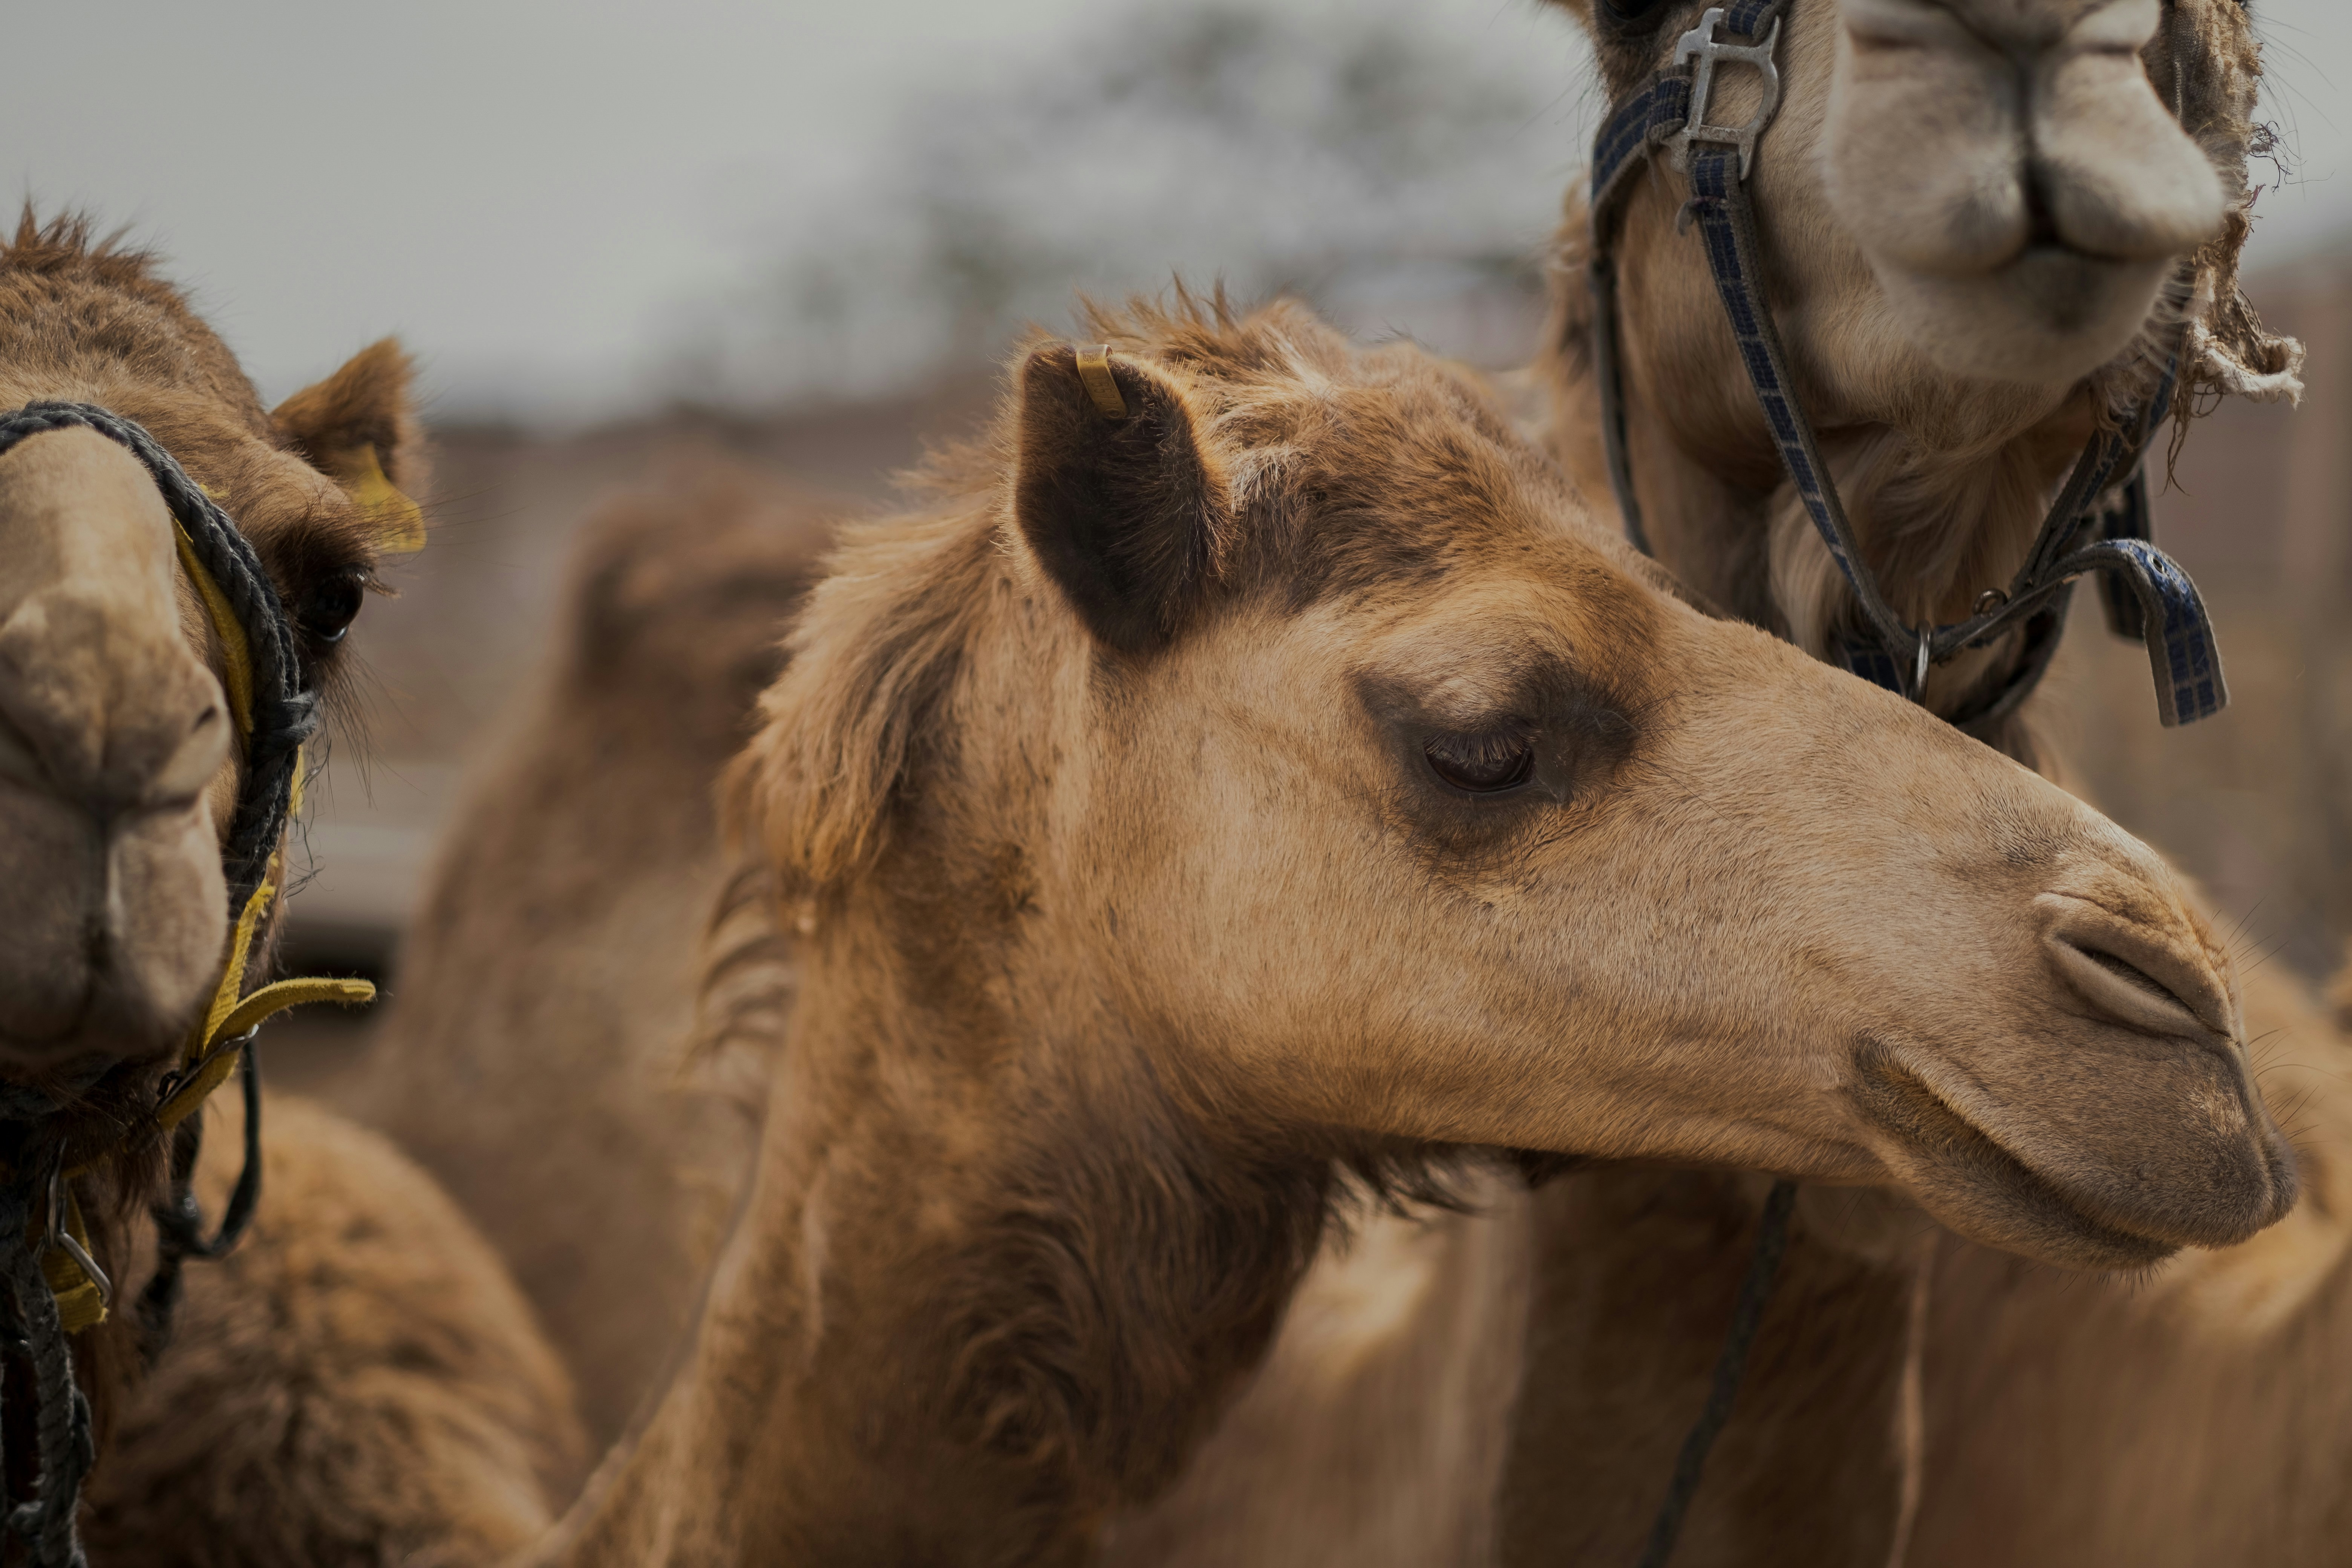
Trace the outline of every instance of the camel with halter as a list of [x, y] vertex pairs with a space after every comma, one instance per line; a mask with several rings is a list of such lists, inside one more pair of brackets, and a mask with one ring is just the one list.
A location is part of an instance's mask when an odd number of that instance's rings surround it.
[[[0, 902], [11, 939], [0, 952], [0, 1429], [7, 1560], [76, 1568], [82, 1522], [100, 1560], [198, 1563], [352, 1560], [344, 1541], [529, 1540], [581, 1461], [568, 1385], [498, 1263], [421, 1173], [361, 1129], [259, 1090], [255, 1028], [286, 1005], [364, 999], [368, 987], [348, 981], [268, 980], [304, 776], [351, 682], [343, 637], [384, 559], [422, 544], [406, 360], [387, 342], [268, 412], [231, 355], [142, 255], [93, 240], [85, 222], [26, 216], [0, 258]], [[356, 1283], [341, 1316], [242, 1313], [253, 1281], [289, 1274]], [[204, 1146], [206, 1096], [241, 1072], [236, 1144]], [[155, 1483], [202, 1468], [222, 1530]], [[255, 1397], [240, 1373], [274, 1362], [308, 1373]], [[190, 1379], [238, 1390], [219, 1402], [177, 1403]], [[398, 1485], [345, 1489], [339, 1481], [373, 1471]]]
[[[2352, 1234], [2345, 1228], [2352, 1049], [2300, 982], [2273, 969], [2247, 976], [2243, 997], [2270, 1098], [2292, 1109], [2307, 1200], [2287, 1224], [2244, 1246], [2185, 1257], [2133, 1280], [2060, 1280], [1886, 1213], [1859, 1215], [1817, 1201], [1791, 1242], [1790, 1294], [1739, 1407], [1753, 1434], [1708, 1482], [1721, 1496], [1682, 1562], [1885, 1561], [1889, 1551], [1911, 1563], [2335, 1562], [2347, 1524], [2340, 1499], [2352, 1382], [2335, 1346], [2352, 1305]], [[1506, 1559], [1532, 1558], [1570, 1539], [1604, 1554], [1639, 1530], [1624, 1509], [1595, 1506], [1575, 1525], [1536, 1478], [1568, 1453], [1591, 1452], [1621, 1401], [1680, 1394], [1689, 1347], [1660, 1325], [1658, 1266], [1678, 1259], [1685, 1290], [1739, 1245], [1696, 1236], [1751, 1202], [1702, 1177], [1611, 1178], [1586, 1194], [1562, 1194], [1537, 1291], [1558, 1304], [1547, 1352], [1528, 1363], [1506, 1502]], [[2252, 213], [2243, 171], [2259, 62], [2244, 6], [2182, 2], [2123, 23], [2122, 7], [2087, 8], [2057, 47], [2092, 54], [2155, 33], [2144, 54], [2156, 98], [2187, 132], [2147, 144], [2199, 152], [2220, 183], [2223, 217], [2189, 263], [2168, 269], [2138, 334], [2086, 337], [2079, 360], [2115, 343], [2094, 374], [2105, 409], [2149, 408], [2168, 375], [2197, 392], [2292, 396], [2300, 350], [2265, 336], [2235, 291], [2235, 258]], [[1976, 515], [1885, 518], [1869, 565], [1885, 597], [1927, 614], [1949, 615], [1969, 580], [1938, 575], [1974, 556], [1980, 581], [2017, 558], [2018, 509], [1990, 506]], [[1727, 564], [1718, 541], [1660, 544], [1675, 568], [1727, 573], [1780, 608], [1792, 633], [1852, 624], [1837, 588], [1780, 520], [1769, 574]], [[1840, 47], [1882, 80], [1852, 95], [1902, 92], [1919, 18], [1890, 7], [1854, 6]], [[2014, 381], [2049, 361], [2002, 347], [1988, 333], [1953, 368]], [[1831, 202], [1858, 211], [1864, 181], [1840, 169], [1886, 152], [1841, 150], [1834, 113], [1828, 123]], [[1971, 292], [2034, 295], [2032, 251], [1960, 281]], [[2051, 206], [2063, 245], [2101, 258], [2116, 247], [2059, 200]], [[1622, 1370], [1615, 1389], [1588, 1403], [1572, 1371], [1601, 1355]], [[1876, 276], [1896, 271], [1892, 226], [1874, 237], [1854, 220]], [[2152, 177], [2114, 186], [2125, 200], [2160, 202], [2178, 186]], [[1953, 6], [1957, 21], [2005, 42], [1990, 7]], [[2032, 105], [2062, 115], [2067, 68], [2058, 66]], [[2144, 503], [2124, 488], [2098, 521], [2145, 520]], [[1835, 1354], [1790, 1353], [1790, 1335], [1834, 1339]], [[2034, 752], [2021, 725], [1988, 737], [2029, 758]], [[1928, 700], [1955, 714], [1968, 698], [1949, 685]], [[1880, 1411], [1880, 1419], [1840, 1426], [1828, 1411]], [[1759, 158], [1803, 156], [1770, 133]], [[1847, 1502], [1835, 1526], [1804, 1498]], [[1956, 296], [1943, 315], [1957, 343], [1965, 306]], [[1920, 325], [1921, 350], [1942, 362], [1935, 330]]]

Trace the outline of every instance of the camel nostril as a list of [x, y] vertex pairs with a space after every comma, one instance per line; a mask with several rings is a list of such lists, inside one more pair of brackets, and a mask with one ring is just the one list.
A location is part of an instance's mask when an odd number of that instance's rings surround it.
[[2195, 1016], [2195, 1010], [2175, 992], [2125, 959], [2096, 948], [2076, 942], [2072, 945], [2086, 958], [2105, 971], [2147, 993], [2155, 999], [2170, 1003]]
[[2235, 1040], [2231, 1007], [2218, 985], [2158, 947], [2137, 943], [2126, 932], [2118, 944], [2133, 952], [2127, 959], [2107, 944], [2078, 933], [2053, 933], [2051, 950], [2060, 970], [2079, 996], [2118, 1023], [2148, 1033]]
[[140, 784], [140, 803], [151, 806], [165, 806], [194, 800], [212, 781], [229, 756], [229, 726], [220, 702], [211, 701], [200, 709], [178, 744]]

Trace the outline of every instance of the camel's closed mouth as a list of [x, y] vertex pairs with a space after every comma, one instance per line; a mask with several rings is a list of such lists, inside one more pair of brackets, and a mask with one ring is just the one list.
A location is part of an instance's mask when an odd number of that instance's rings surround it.
[[1891, 1047], [1865, 1051], [1856, 1082], [1855, 1099], [1871, 1122], [1899, 1140], [1906, 1154], [1898, 1165], [1917, 1199], [1953, 1228], [1996, 1245], [2095, 1269], [2145, 1268], [2179, 1250], [2176, 1243], [2137, 1234], [2088, 1214], [2060, 1187], [1949, 1104], [1925, 1079], [1904, 1065]]

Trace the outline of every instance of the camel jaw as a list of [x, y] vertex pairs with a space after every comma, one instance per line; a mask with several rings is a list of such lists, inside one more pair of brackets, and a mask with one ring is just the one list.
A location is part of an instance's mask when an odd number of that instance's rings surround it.
[[[2283, 1217], [2296, 1201], [2297, 1181], [2292, 1156], [2275, 1132], [2263, 1142], [2262, 1193], [2252, 1204], [2232, 1204], [2231, 1219], [2185, 1231], [2161, 1197], [2151, 1196], [2143, 1214], [2130, 1212], [2092, 1177], [2111, 1173], [2067, 1171], [2022, 1151], [2034, 1140], [2031, 1129], [1997, 1132], [2003, 1117], [1963, 1112], [1958, 1103], [1975, 1099], [1908, 1047], [1872, 1040], [1859, 1055], [1852, 1100], [1881, 1143], [1881, 1156], [1916, 1202], [1950, 1229], [1980, 1243], [2069, 1268], [2106, 1272], [2138, 1270], [2158, 1264], [2186, 1246], [2217, 1246], [2242, 1239]], [[2151, 1150], [2137, 1173], [2167, 1166], [2166, 1152]]]
[[2033, 247], [1992, 272], [1958, 276], [1892, 267], [1872, 257], [1872, 268], [1895, 331], [1931, 364], [1948, 374], [1986, 381], [2026, 384], [2067, 383], [2094, 373], [2131, 344], [2151, 319], [2172, 263], [2108, 258], [2055, 245]]

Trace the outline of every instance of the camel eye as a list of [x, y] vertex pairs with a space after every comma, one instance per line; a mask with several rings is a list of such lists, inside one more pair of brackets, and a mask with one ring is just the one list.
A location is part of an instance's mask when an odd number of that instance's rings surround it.
[[1669, 0], [1598, 0], [1598, 9], [1603, 21], [1619, 29], [1630, 29], [1654, 22], [1668, 6]]
[[1430, 768], [1442, 782], [1465, 792], [1480, 795], [1498, 794], [1517, 788], [1532, 778], [1535, 754], [1532, 735], [1517, 727], [1462, 734], [1439, 734], [1429, 739], [1423, 748]]
[[341, 642], [362, 605], [367, 577], [366, 569], [354, 567], [331, 574], [311, 588], [302, 601], [296, 616], [304, 632], [319, 644], [332, 646]]

